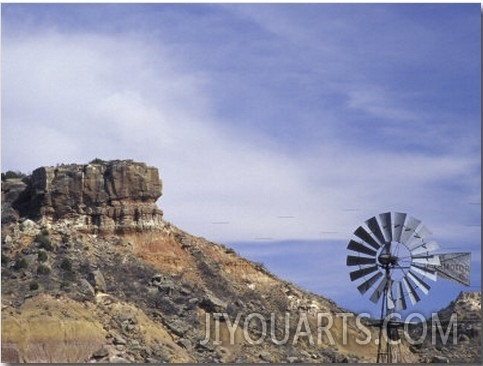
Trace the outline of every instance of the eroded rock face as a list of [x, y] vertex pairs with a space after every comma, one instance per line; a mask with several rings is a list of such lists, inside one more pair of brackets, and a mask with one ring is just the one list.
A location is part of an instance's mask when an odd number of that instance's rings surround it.
[[87, 359], [89, 355], [105, 343], [105, 332], [102, 325], [92, 312], [86, 309], [80, 304], [66, 298], [59, 300], [47, 295], [40, 295], [24, 302], [18, 312], [5, 309], [2, 313], [2, 362], [50, 363], [67, 362], [80, 362]]
[[42, 167], [35, 170], [30, 177], [26, 191], [12, 206], [20, 212], [21, 216], [33, 217], [37, 219], [58, 220], [67, 219], [74, 223], [80, 229], [84, 228], [89, 231], [112, 231], [119, 232], [143, 230], [155, 228], [162, 224], [162, 212], [157, 206], [155, 202], [161, 195], [162, 184], [157, 169], [131, 160], [115, 160], [101, 163], [80, 165], [76, 164], [62, 165], [55, 167]]
[[20, 199], [21, 196], [25, 191], [28, 185], [20, 179], [9, 179], [2, 183], [1, 196], [2, 208], [1, 213], [1, 221], [3, 225], [8, 223], [17, 221], [19, 219], [19, 215], [17, 211], [12, 207], [12, 203]]

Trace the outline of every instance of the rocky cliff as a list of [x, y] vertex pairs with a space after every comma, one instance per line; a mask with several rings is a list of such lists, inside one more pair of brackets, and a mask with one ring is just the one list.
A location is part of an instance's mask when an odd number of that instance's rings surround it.
[[[97, 160], [92, 163], [83, 165], [73, 164], [38, 168], [28, 177], [22, 181], [13, 182], [5, 188], [5, 194], [1, 199], [8, 204], [2, 206], [2, 216], [6, 221], [15, 220], [17, 216], [33, 218], [45, 222], [55, 220], [69, 220], [77, 229], [92, 232], [115, 232], [138, 231], [156, 228], [162, 224], [162, 212], [156, 205], [156, 201], [161, 195], [162, 184], [157, 169], [144, 164], [127, 160], [103, 161]], [[12, 209], [18, 210], [18, 216]]]
[[[126, 160], [38, 168], [29, 177], [6, 179], [2, 185], [2, 361], [7, 362], [245, 362], [375, 362], [377, 331], [370, 327], [363, 329], [355, 323], [355, 315], [339, 307], [329, 299], [304, 291], [293, 284], [277, 278], [261, 266], [238, 256], [232, 249], [191, 235], [164, 221], [156, 203], [162, 192], [157, 169]], [[420, 354], [403, 344], [401, 351], [406, 362], [418, 361]], [[373, 339], [368, 343], [359, 343], [369, 335]]]

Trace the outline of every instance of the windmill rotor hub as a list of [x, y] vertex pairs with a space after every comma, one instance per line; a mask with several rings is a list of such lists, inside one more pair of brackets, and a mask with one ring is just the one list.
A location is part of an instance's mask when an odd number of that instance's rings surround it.
[[[399, 269], [404, 272], [408, 268], [410, 264], [411, 254], [407, 247], [401, 243], [396, 241], [392, 241], [390, 242], [386, 242], [378, 251], [376, 256], [378, 265], [383, 268], [388, 268], [392, 270]], [[392, 274], [400, 280], [401, 275], [397, 273]]]
[[389, 253], [384, 253], [384, 252], [380, 254], [378, 258], [378, 262], [384, 267], [389, 266], [393, 266], [397, 264], [398, 260], [398, 258], [397, 257], [392, 255]]

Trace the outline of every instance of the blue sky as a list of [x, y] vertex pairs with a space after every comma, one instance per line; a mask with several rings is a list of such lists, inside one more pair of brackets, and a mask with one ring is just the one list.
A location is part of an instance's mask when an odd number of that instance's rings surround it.
[[[240, 253], [261, 260], [280, 275], [346, 305], [363, 302], [348, 278], [344, 261], [346, 244], [354, 229], [370, 216], [390, 210], [407, 212], [425, 222], [443, 249], [472, 251], [474, 284], [480, 286], [481, 216], [480, 4], [459, 4], [123, 4], [2, 4], [2, 170], [31, 171], [39, 166], [74, 162], [85, 163], [96, 157], [107, 159], [130, 158], [158, 167], [163, 181], [163, 195], [158, 202], [168, 221], [196, 235], [235, 246]], [[449, 285], [437, 291], [444, 305], [462, 288]], [[325, 275], [330, 267], [331, 285], [324, 285], [315, 274]], [[293, 264], [293, 249], [299, 259]]]

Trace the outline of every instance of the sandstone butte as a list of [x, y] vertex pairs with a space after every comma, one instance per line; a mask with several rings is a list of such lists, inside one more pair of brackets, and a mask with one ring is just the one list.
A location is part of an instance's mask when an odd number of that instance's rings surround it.
[[[163, 219], [163, 213], [156, 204], [162, 193], [162, 183], [157, 169], [131, 160], [104, 161], [97, 159], [89, 164], [74, 164], [37, 168], [30, 176], [2, 180], [2, 362], [12, 363], [21, 362], [179, 362], [184, 363], [207, 362], [251, 363], [260, 362], [311, 362], [316, 363], [375, 362], [377, 347], [374, 342], [362, 346], [355, 341], [366, 337], [356, 325], [354, 316], [347, 316], [347, 342], [343, 341], [343, 318], [335, 315], [348, 312], [329, 299], [303, 290], [291, 283], [277, 278], [262, 266], [240, 257], [232, 249], [186, 233]], [[480, 362], [480, 325], [481, 293], [463, 294], [440, 313], [443, 318], [455, 312], [462, 320], [471, 315], [471, 321], [458, 328], [460, 340], [457, 345], [423, 344], [416, 347], [402, 343], [401, 354], [406, 362]], [[225, 312], [233, 324], [237, 314], [243, 314], [239, 326], [231, 335], [225, 322], [221, 322], [218, 343], [215, 335], [214, 322], [209, 322], [211, 341], [205, 343], [206, 315]], [[253, 341], [259, 339], [263, 331], [261, 321], [243, 322], [254, 311], [268, 320], [268, 334], [272, 328], [277, 339], [282, 339], [287, 332], [285, 321], [288, 315], [289, 339], [284, 345], [277, 345], [268, 337], [258, 345], [248, 342], [244, 330]], [[331, 339], [324, 333], [317, 339], [317, 313], [332, 314]], [[306, 335], [295, 339], [296, 329], [302, 317], [306, 317], [314, 342]], [[376, 329], [368, 327], [373, 340], [377, 338]]]

